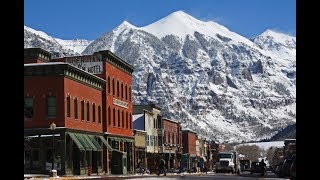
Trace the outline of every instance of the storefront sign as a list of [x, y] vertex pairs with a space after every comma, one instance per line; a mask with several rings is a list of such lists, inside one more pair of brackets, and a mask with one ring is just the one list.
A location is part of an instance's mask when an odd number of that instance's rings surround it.
[[71, 57], [67, 57], [65, 60], [66, 63], [68, 63], [85, 71], [94, 74], [101, 74], [103, 71], [102, 57], [99, 53], [93, 55], [87, 56]]

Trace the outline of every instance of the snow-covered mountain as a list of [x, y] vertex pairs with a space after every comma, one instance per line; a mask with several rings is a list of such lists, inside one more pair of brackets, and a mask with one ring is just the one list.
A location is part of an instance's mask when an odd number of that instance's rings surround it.
[[64, 40], [57, 38], [52, 37], [41, 31], [38, 31], [26, 26], [24, 26], [24, 46], [25, 48], [36, 47], [40, 47], [45, 49], [53, 53], [53, 57], [71, 56], [74, 55], [81, 55], [82, 52], [92, 41], [80, 39], [70, 40]]
[[112, 51], [134, 66], [132, 91], [134, 104], [145, 104], [149, 102], [157, 104], [161, 108], [163, 116], [182, 122], [183, 128], [189, 128], [196, 131], [204, 136], [220, 142], [252, 141], [271, 137], [280, 129], [296, 122], [296, 79], [295, 75], [296, 71], [295, 38], [269, 30], [250, 40], [214, 22], [203, 22], [181, 11], [177, 11], [158, 21], [144, 27], [137, 27], [125, 21], [113, 30], [102, 35], [87, 46], [81, 54], [91, 54], [96, 51], [108, 49]]

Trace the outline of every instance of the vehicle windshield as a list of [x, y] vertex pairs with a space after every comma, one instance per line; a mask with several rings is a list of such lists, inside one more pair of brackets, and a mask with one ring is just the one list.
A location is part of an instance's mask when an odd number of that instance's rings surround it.
[[219, 154], [219, 158], [231, 158], [231, 154]]

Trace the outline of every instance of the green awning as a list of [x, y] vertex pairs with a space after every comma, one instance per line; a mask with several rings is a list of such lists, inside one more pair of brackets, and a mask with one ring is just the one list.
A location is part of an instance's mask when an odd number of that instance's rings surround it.
[[106, 146], [109, 151], [113, 151], [114, 150], [108, 143], [103, 136], [98, 136], [101, 140], [105, 146]]
[[82, 134], [82, 135], [87, 142], [91, 147], [93, 151], [102, 151], [102, 149], [101, 148], [97, 148], [93, 141], [95, 141], [94, 137], [93, 140], [87, 135], [86, 134]]
[[95, 139], [93, 135], [87, 135], [96, 147], [98, 150], [98, 151], [102, 151], [103, 148], [100, 146], [99, 142]]
[[69, 134], [71, 138], [75, 143], [78, 147], [80, 151], [85, 151], [85, 148], [83, 146], [76, 137], [74, 133], [68, 132], [66, 133]]
[[126, 138], [126, 142], [134, 142], [134, 139], [132, 139]]
[[85, 147], [85, 150], [90, 151], [94, 150], [93, 149], [92, 147], [87, 141], [82, 134], [74, 133], [77, 138], [81, 144]]

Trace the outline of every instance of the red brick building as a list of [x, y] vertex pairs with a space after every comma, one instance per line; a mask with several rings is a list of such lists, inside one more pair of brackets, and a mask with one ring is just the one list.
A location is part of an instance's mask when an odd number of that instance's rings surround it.
[[[35, 48], [25, 49], [24, 82], [24, 96], [25, 110], [24, 125], [25, 143], [24, 156], [25, 173], [44, 173], [48, 174], [50, 170], [56, 169], [59, 175], [82, 174], [87, 174], [91, 168], [93, 173], [99, 173], [103, 172], [102, 155], [102, 148], [109, 146], [103, 137], [102, 128], [102, 92], [105, 81], [98, 77], [88, 73], [66, 63], [48, 63], [51, 57], [50, 53], [41, 49]], [[55, 130], [49, 128], [52, 123], [56, 125]]]
[[196, 147], [197, 133], [193, 131], [189, 130], [182, 130], [182, 141], [183, 149], [182, 166], [183, 168], [187, 168], [189, 169], [193, 167], [196, 167]]
[[167, 166], [168, 169], [175, 168], [179, 167], [180, 165], [181, 156], [182, 150], [181, 145], [182, 147], [182, 140], [181, 125], [180, 123], [166, 118], [162, 118], [163, 124], [164, 133], [163, 140], [163, 146], [160, 147], [160, 153], [164, 153]]
[[[97, 52], [91, 55], [68, 57], [51, 60], [57, 62], [65, 62], [73, 65], [83, 70], [91, 73], [107, 81], [103, 88], [102, 95], [102, 107], [103, 131], [108, 142], [115, 151], [108, 151], [105, 149], [104, 157], [105, 171], [114, 174], [121, 174], [134, 171], [134, 141], [132, 121], [132, 77], [133, 67], [129, 64], [108, 50]], [[117, 164], [120, 162], [117, 158], [120, 156], [124, 157], [126, 162], [125, 166], [122, 164], [123, 160], [121, 160], [121, 164]], [[114, 167], [123, 167], [125, 168], [120, 170]]]
[[[46, 98], [46, 94], [57, 98], [44, 101], [34, 101], [34, 118], [42, 118], [49, 110], [56, 111], [56, 118], [51, 118], [49, 123], [38, 120], [33, 120], [36, 122], [28, 122], [29, 117], [25, 117], [25, 129], [46, 128], [54, 121], [59, 128], [75, 130], [77, 134], [71, 134], [70, 137], [76, 136], [80, 138], [86, 133], [97, 133], [96, 137], [99, 143], [104, 143], [103, 150], [99, 148], [99, 155], [103, 155], [103, 163], [98, 167], [103, 167], [104, 171], [109, 174], [124, 174], [134, 171], [133, 160], [133, 144], [134, 140], [133, 136], [132, 119], [132, 95], [131, 95], [133, 67], [109, 51], [100, 51], [91, 55], [61, 58], [51, 60], [50, 53], [38, 48], [25, 49], [25, 63], [39, 63], [46, 62], [43, 64], [33, 64], [25, 65], [25, 97], [31, 96], [39, 98]], [[79, 147], [81, 159], [82, 153], [84, 157], [83, 170], [80, 162], [81, 167], [79, 171], [69, 172], [66, 164], [61, 163], [63, 166], [61, 174], [83, 174], [90, 170], [85, 168], [85, 162], [99, 164], [100, 157], [92, 156], [93, 153], [84, 153], [80, 150], [87, 149]], [[43, 109], [44, 102], [49, 102], [55, 104], [55, 108], [49, 107]], [[66, 141], [64, 135], [60, 133], [61, 137], [60, 142]], [[92, 142], [88, 140], [88, 145], [94, 146], [96, 142]], [[28, 130], [24, 130], [27, 136], [31, 136]], [[37, 77], [30, 80], [29, 74]], [[77, 145], [82, 143], [73, 139]], [[67, 158], [61, 154], [60, 159]], [[70, 165], [73, 169], [77, 164]], [[30, 108], [26, 107], [28, 113]]]

